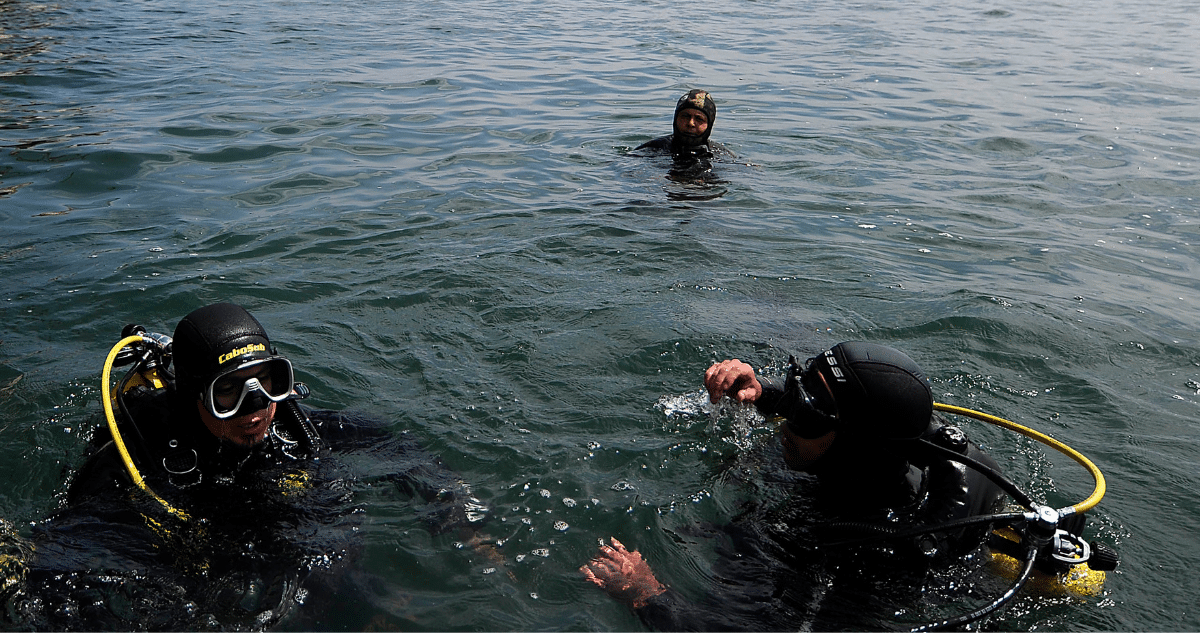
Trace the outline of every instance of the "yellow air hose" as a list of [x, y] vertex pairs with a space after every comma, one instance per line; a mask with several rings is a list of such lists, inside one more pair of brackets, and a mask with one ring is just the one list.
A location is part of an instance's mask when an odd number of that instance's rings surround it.
[[1075, 513], [1083, 513], [1097, 505], [1105, 494], [1106, 488], [1105, 478], [1097, 466], [1082, 454], [1052, 437], [1005, 419], [963, 407], [935, 402], [934, 409], [940, 411], [972, 418], [1015, 431], [1040, 442], [1070, 457], [1089, 471], [1095, 482], [1095, 487], [1091, 495], [1084, 501], [1058, 511], [1063, 516]]
[[118, 428], [113, 410], [110, 384], [112, 367], [118, 353], [127, 345], [142, 341], [143, 337], [139, 335], [131, 335], [120, 340], [110, 351], [104, 365], [102, 375], [102, 403], [112, 437], [126, 468], [135, 484], [148, 495], [157, 501], [171, 514], [183, 520], [190, 520], [189, 514], [172, 506], [148, 487], [133, 461], [124, 443]]
[[[1070, 457], [1089, 471], [1095, 482], [1094, 491], [1086, 500], [1058, 511], [1060, 517], [1085, 512], [1097, 505], [1106, 492], [1105, 478], [1095, 464], [1077, 451], [1050, 436], [1000, 417], [961, 407], [935, 402], [933, 407], [938, 411], [972, 418], [1015, 431], [1053, 448]], [[1079, 566], [1072, 566], [1069, 570], [1054, 576], [1035, 574], [1030, 580], [1030, 587], [1041, 594], [1051, 596], [1075, 595], [1080, 596], [1101, 596], [1106, 576], [1105, 572]], [[1020, 561], [999, 552], [993, 552], [992, 566], [1002, 576], [1015, 578], [1021, 569]], [[1014, 533], [1001, 531], [996, 534], [1015, 541]]]

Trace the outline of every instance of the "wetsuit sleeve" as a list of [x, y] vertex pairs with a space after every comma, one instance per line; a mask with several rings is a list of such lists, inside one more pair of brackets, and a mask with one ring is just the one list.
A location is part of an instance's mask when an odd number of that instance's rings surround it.
[[80, 469], [76, 472], [69, 485], [67, 495], [67, 506], [75, 505], [85, 500], [110, 494], [126, 489], [133, 484], [128, 472], [114, 442], [110, 439], [91, 454]]
[[648, 628], [660, 631], [741, 631], [764, 630], [764, 624], [759, 618], [751, 616], [751, 612], [761, 613], [762, 604], [750, 605], [733, 604], [729, 602], [719, 602], [711, 598], [700, 602], [691, 602], [674, 590], [669, 589], [665, 592], [650, 598], [645, 606], [634, 611]]
[[824, 584], [811, 566], [815, 555], [806, 548], [793, 549], [791, 542], [784, 551], [779, 543], [763, 536], [758, 525], [749, 526], [737, 521], [723, 526], [711, 526], [691, 533], [698, 537], [714, 539], [716, 558], [707, 574], [703, 593], [694, 599], [674, 588], [651, 598], [635, 612], [647, 627], [663, 631], [765, 631], [791, 627], [802, 628], [807, 617], [796, 608], [798, 602], [806, 608], [815, 590], [824, 590]]
[[722, 559], [717, 563], [719, 580], [713, 584], [710, 591], [698, 600], [690, 600], [679, 592], [670, 588], [663, 593], [648, 599], [646, 605], [634, 611], [648, 628], [661, 631], [753, 631], [778, 630], [782, 623], [794, 623], [798, 627], [803, 620], [789, 605], [790, 597], [780, 595], [789, 591], [776, 585], [782, 571], [771, 567], [778, 563], [762, 556], [761, 552], [745, 551], [742, 556]]
[[648, 149], [667, 151], [672, 150], [672, 145], [673, 135], [667, 135], [646, 142], [636, 147], [634, 151]]
[[737, 154], [721, 143], [709, 141], [708, 145], [711, 152], [715, 158], [733, 160], [738, 158]]
[[[67, 505], [71, 506], [81, 502], [116, 493], [123, 494], [135, 485], [113, 438], [106, 419], [97, 422], [88, 443], [87, 456], [70, 480], [67, 493]], [[145, 469], [140, 460], [139, 444], [133, 440], [140, 437], [122, 413], [118, 419], [120, 430], [131, 458], [141, 471]], [[146, 407], [158, 406], [161, 401], [157, 400], [152, 401], [143, 393], [134, 398], [129, 404], [134, 408], [135, 416], [156, 420], [161, 419], [150, 415], [158, 415], [157, 411]], [[143, 477], [148, 477], [150, 473], [142, 472]]]
[[397, 453], [396, 470], [389, 478], [400, 491], [414, 499], [421, 499], [426, 503], [418, 509], [436, 534], [454, 529], [473, 528], [487, 516], [487, 509], [472, 493], [469, 487], [458, 474], [446, 467], [440, 458], [429, 453], [419, 445], [414, 438], [405, 434], [398, 437], [396, 446], [402, 449]]
[[661, 631], [693, 631], [707, 629], [717, 630], [705, 625], [710, 624], [704, 614], [675, 591], [668, 588], [667, 591], [649, 599], [646, 605], [634, 611], [647, 627]]
[[759, 375], [758, 379], [763, 389], [762, 394], [755, 403], [756, 409], [765, 417], [770, 417], [778, 414], [784, 391], [782, 379], [764, 378]]
[[328, 411], [310, 410], [309, 414], [323, 439], [334, 453], [369, 452], [373, 457], [387, 462], [387, 472], [382, 474], [385, 479], [393, 483], [402, 494], [418, 502], [417, 512], [424, 517], [433, 532], [440, 533], [463, 527], [473, 527], [487, 516], [487, 508], [473, 496], [468, 485], [437, 456], [424, 449], [415, 438], [406, 432], [392, 433], [383, 423], [363, 417]]

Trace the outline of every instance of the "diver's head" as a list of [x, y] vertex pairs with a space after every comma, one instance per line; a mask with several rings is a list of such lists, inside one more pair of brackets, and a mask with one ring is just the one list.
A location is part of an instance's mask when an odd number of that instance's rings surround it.
[[[809, 359], [802, 368], [792, 358], [779, 413], [786, 418], [785, 457], [791, 444], [801, 446], [824, 446], [814, 458], [805, 462], [801, 470], [807, 470], [833, 449], [846, 456], [865, 453], [898, 455], [895, 451], [887, 452], [887, 447], [899, 441], [917, 438], [925, 432], [932, 420], [933, 405], [931, 385], [919, 366], [908, 356], [893, 348], [866, 342], [845, 342]], [[789, 459], [789, 465], [797, 469], [796, 460]]]
[[686, 147], [698, 146], [707, 143], [716, 119], [716, 104], [705, 90], [695, 89], [680, 97], [674, 115], [673, 131], [675, 143]]
[[181, 320], [174, 332], [173, 357], [177, 390], [185, 401], [195, 400], [201, 419], [212, 434], [240, 445], [254, 444], [265, 437], [277, 403], [290, 395], [293, 382], [292, 366], [287, 359], [276, 354], [262, 325], [242, 307], [228, 303], [218, 303], [195, 310]]

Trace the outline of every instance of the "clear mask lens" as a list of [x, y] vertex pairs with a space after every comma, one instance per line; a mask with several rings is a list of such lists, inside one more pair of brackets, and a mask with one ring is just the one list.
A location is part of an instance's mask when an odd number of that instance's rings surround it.
[[247, 397], [259, 395], [272, 402], [282, 401], [290, 395], [294, 381], [291, 362], [281, 356], [249, 362], [215, 378], [206, 389], [204, 393], [204, 403], [209, 412], [218, 419], [226, 419], [237, 415]]

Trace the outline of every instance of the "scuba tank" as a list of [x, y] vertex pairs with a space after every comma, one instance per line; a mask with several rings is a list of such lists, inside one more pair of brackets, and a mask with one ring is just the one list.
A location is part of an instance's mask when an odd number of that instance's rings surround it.
[[978, 526], [992, 526], [994, 530], [987, 540], [992, 553], [991, 568], [1011, 582], [1009, 589], [989, 603], [962, 615], [916, 627], [913, 632], [958, 628], [998, 611], [1025, 587], [1050, 596], [1063, 595], [1094, 596], [1101, 593], [1107, 572], [1115, 569], [1119, 563], [1116, 549], [1099, 542], [1085, 542], [1082, 536], [1086, 512], [1099, 503], [1107, 489], [1104, 477], [1097, 467], [1079, 452], [1051, 437], [1008, 420], [970, 409], [934, 402], [934, 409], [946, 413], [968, 417], [1009, 429], [1036, 440], [1072, 458], [1093, 476], [1095, 488], [1087, 499], [1071, 506], [1055, 509], [1035, 501], [1015, 484], [993, 468], [970, 457], [964, 449], [966, 442], [958, 442], [951, 431], [943, 437], [914, 439], [927, 450], [975, 470], [995, 483], [1024, 509], [970, 516], [929, 526], [865, 525], [853, 526], [874, 535], [838, 541], [829, 545], [854, 545], [883, 540], [902, 539]]
[[[1033, 572], [1027, 586], [1036, 594], [1054, 597], [1067, 596], [1101, 596], [1106, 578], [1106, 572], [1115, 570], [1119, 561], [1118, 553], [1111, 546], [1099, 541], [1086, 542], [1082, 538], [1086, 515], [1078, 514], [1062, 521], [1062, 525], [1035, 559]], [[1009, 526], [993, 531], [988, 538], [988, 546], [991, 552], [989, 566], [994, 573], [1009, 580], [1015, 579], [1020, 571], [1022, 535]]]

